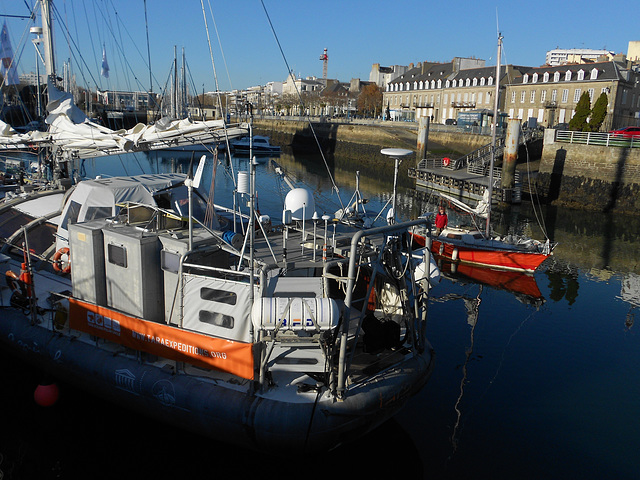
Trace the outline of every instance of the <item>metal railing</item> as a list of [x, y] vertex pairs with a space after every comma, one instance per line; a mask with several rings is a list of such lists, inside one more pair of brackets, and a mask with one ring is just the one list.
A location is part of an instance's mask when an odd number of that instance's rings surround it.
[[640, 148], [640, 136], [626, 137], [618, 134], [614, 134], [594, 132], [585, 132], [558, 130], [555, 136], [555, 141], [561, 143], [565, 143], [591, 145], [612, 147], [631, 148]]

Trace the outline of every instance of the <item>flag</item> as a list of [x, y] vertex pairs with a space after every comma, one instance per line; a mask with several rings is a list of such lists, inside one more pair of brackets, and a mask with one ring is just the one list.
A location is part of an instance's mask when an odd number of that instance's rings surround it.
[[20, 83], [16, 70], [16, 66], [14, 61], [12, 48], [7, 26], [5, 21], [0, 34], [0, 72], [3, 76], [5, 85], [15, 85]]
[[104, 45], [103, 45], [102, 66], [102, 68], [101, 75], [106, 78], [109, 78], [109, 68], [106, 55], [106, 50]]

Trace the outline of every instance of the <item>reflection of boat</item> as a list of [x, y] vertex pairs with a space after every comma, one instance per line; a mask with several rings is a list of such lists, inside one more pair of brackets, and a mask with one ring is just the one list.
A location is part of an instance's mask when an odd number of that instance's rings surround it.
[[230, 145], [234, 149], [235, 153], [248, 154], [252, 153], [258, 155], [279, 154], [281, 151], [281, 146], [271, 145], [269, 137], [257, 135], [253, 135], [253, 141], [250, 136], [246, 136], [233, 140]]
[[440, 272], [445, 276], [455, 281], [462, 279], [467, 280], [486, 285], [496, 289], [506, 290], [517, 295], [528, 303], [539, 303], [545, 301], [533, 275], [528, 273], [523, 272], [507, 271], [462, 264], [453, 263], [444, 259], [440, 259], [439, 264]]

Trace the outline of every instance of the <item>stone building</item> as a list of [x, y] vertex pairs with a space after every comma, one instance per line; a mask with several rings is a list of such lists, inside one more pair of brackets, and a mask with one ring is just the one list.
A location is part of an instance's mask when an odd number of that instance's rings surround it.
[[507, 86], [504, 109], [510, 118], [517, 118], [526, 121], [534, 117], [538, 125], [552, 127], [560, 123], [568, 123], [575, 112], [575, 108], [583, 92], [587, 91], [591, 99], [591, 107], [603, 91], [607, 95], [609, 100], [606, 119], [600, 130], [605, 131], [610, 129], [636, 124], [640, 110], [640, 77], [636, 69], [618, 61], [607, 62], [545, 66], [523, 70], [522, 75], [512, 79]]
[[[425, 116], [429, 117], [432, 122], [444, 123], [448, 120], [457, 120], [458, 114], [463, 111], [493, 109], [496, 84], [496, 67], [486, 67], [484, 60], [455, 57], [450, 63], [424, 62], [409, 70], [386, 85], [383, 94], [383, 109], [390, 120], [409, 120], [413, 121]], [[500, 70], [500, 86], [499, 109], [502, 110], [505, 86], [509, 79], [521, 75], [524, 68], [511, 65], [503, 65]]]

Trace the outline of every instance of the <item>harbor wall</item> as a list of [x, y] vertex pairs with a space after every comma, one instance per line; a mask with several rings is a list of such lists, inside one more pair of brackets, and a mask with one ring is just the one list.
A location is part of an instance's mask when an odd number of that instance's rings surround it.
[[640, 213], [640, 148], [627, 148], [561, 143], [555, 141], [555, 131], [548, 128], [545, 132], [544, 144], [536, 181], [538, 193], [550, 204], [603, 212], [611, 212], [635, 214]]
[[[275, 119], [254, 119], [253, 124], [254, 134], [269, 136], [273, 144], [290, 147], [294, 153], [301, 152], [318, 153], [318, 143], [330, 162], [337, 168], [354, 171], [358, 170], [367, 176], [393, 175], [393, 163], [379, 151], [383, 148], [403, 148], [417, 152], [407, 157], [399, 165], [398, 184], [406, 186], [414, 185], [414, 180], [408, 177], [408, 168], [416, 165], [418, 161], [417, 154], [418, 132], [416, 124], [397, 122], [387, 122], [368, 125], [362, 124], [317, 121], [310, 124], [308, 120]], [[452, 151], [464, 154], [474, 150], [490, 141], [486, 136], [462, 134], [453, 132], [439, 132], [429, 131], [427, 143], [427, 156]]]

